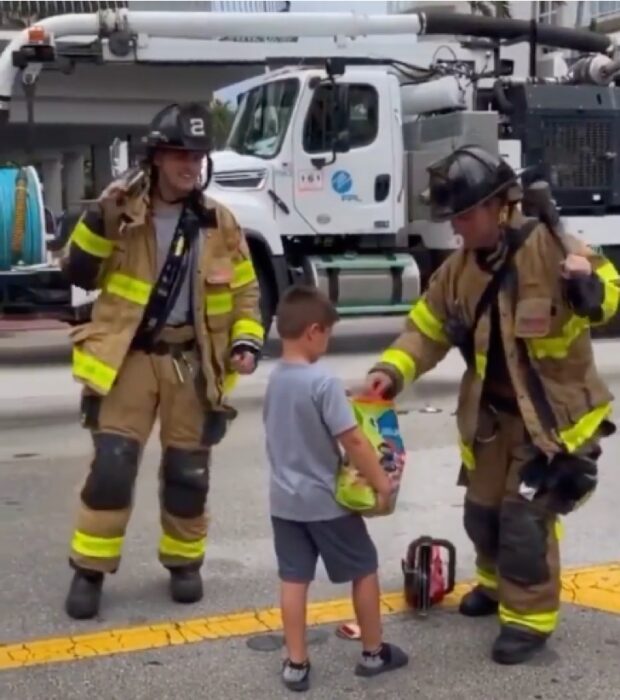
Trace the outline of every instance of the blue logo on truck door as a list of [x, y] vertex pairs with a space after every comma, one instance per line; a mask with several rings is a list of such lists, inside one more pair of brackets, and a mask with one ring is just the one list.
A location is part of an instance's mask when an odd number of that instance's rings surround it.
[[344, 170], [339, 170], [334, 172], [331, 178], [331, 185], [334, 192], [341, 196], [341, 201], [360, 201], [358, 196], [351, 193], [353, 186], [353, 182], [351, 174]]

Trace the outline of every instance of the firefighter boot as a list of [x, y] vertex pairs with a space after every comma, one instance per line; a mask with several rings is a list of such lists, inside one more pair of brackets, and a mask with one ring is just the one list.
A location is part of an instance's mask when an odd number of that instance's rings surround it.
[[495, 641], [492, 650], [492, 657], [494, 661], [500, 664], [519, 664], [528, 660], [544, 648], [546, 641], [546, 637], [519, 627], [507, 625], [503, 625], [499, 635]]
[[176, 602], [181, 603], [194, 603], [200, 601], [203, 596], [203, 583], [199, 568], [192, 566], [177, 567], [170, 568], [170, 591], [172, 599]]
[[491, 615], [497, 613], [498, 607], [498, 602], [489, 597], [482, 588], [477, 586], [465, 595], [461, 600], [459, 608], [459, 612], [463, 615], [470, 617], [478, 617]]
[[90, 619], [96, 616], [99, 610], [104, 577], [104, 573], [76, 569], [70, 587], [65, 603], [65, 610], [70, 617], [80, 620], [85, 619]]

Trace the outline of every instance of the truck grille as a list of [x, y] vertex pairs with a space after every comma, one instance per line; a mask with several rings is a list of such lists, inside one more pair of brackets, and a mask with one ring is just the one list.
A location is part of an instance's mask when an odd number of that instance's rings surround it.
[[548, 166], [551, 187], [567, 189], [592, 189], [609, 187], [612, 140], [611, 125], [609, 121], [583, 119], [578, 121], [550, 120], [543, 121], [543, 162]]

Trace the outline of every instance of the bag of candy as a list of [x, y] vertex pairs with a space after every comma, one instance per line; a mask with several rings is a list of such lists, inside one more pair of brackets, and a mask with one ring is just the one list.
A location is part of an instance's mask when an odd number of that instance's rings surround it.
[[351, 404], [359, 426], [376, 450], [381, 464], [392, 480], [395, 487], [387, 508], [382, 510], [378, 506], [376, 492], [359, 473], [355, 466], [345, 454], [337, 476], [335, 497], [337, 502], [344, 507], [367, 516], [388, 515], [394, 512], [406, 459], [406, 454], [399, 427], [398, 418], [394, 403], [388, 400], [363, 397], [351, 398]]

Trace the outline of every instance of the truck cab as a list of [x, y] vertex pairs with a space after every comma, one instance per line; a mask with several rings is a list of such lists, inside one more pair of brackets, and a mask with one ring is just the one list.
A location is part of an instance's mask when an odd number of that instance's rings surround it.
[[300, 279], [325, 288], [342, 315], [403, 312], [420, 293], [420, 271], [402, 236], [405, 224], [404, 189], [404, 153], [399, 79], [385, 70], [352, 67], [335, 76], [319, 68], [277, 70], [242, 96], [225, 150], [213, 154], [214, 171], [208, 194], [230, 207], [248, 237], [266, 301], [265, 318], [271, 314], [278, 296], [288, 284]]

